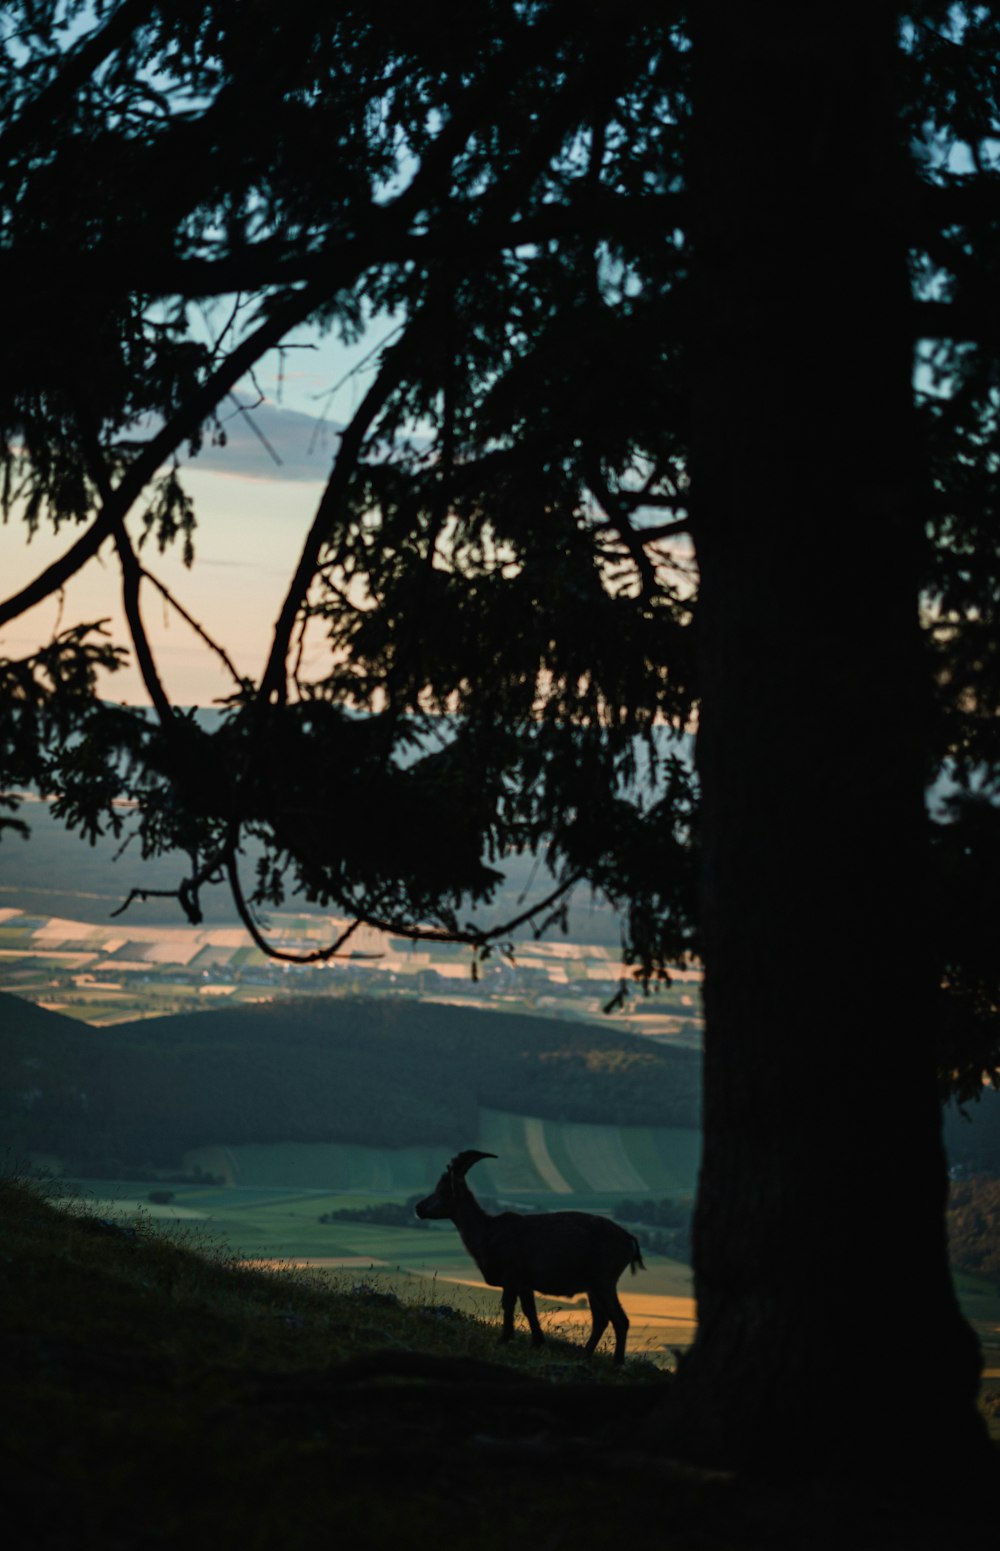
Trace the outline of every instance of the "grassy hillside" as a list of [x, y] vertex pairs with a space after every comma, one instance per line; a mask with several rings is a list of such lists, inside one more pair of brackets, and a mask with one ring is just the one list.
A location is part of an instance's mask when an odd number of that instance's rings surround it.
[[[387, 1546], [403, 1534], [421, 1546], [442, 1535], [463, 1544], [473, 1513], [480, 1546], [509, 1546], [511, 1533], [530, 1532], [539, 1505], [508, 1503], [510, 1463], [482, 1446], [469, 1448], [470, 1406], [500, 1446], [520, 1407], [510, 1399], [521, 1381], [537, 1425], [538, 1385], [550, 1388], [557, 1411], [570, 1350], [556, 1347], [542, 1360], [523, 1342], [500, 1354], [495, 1329], [432, 1303], [412, 1307], [368, 1288], [257, 1274], [194, 1253], [149, 1225], [136, 1231], [78, 1212], [67, 1216], [21, 1185], [2, 1180], [0, 1198], [5, 1247], [0, 1267], [6, 1398], [0, 1426], [6, 1463], [5, 1512], [32, 1546], [295, 1547], [315, 1542], [318, 1525], [333, 1526], [355, 1546]], [[623, 1378], [598, 1359], [586, 1385], [591, 1398], [607, 1389], [612, 1415], [630, 1393], [653, 1395], [665, 1380], [641, 1365]], [[614, 1514], [597, 1486], [582, 1489], [591, 1511], [575, 1510], [582, 1534], [590, 1516], [610, 1533]], [[374, 1352], [406, 1387], [394, 1395], [364, 1380], [365, 1361]], [[460, 1483], [470, 1467], [477, 1481], [475, 1510]], [[425, 1361], [424, 1384], [415, 1387], [406, 1359]], [[452, 1361], [463, 1365], [442, 1397]]]
[[545, 1019], [398, 999], [319, 998], [161, 1018], [96, 1030], [0, 995], [0, 1123], [6, 1143], [16, 1149], [69, 1155], [80, 1165], [105, 1159], [170, 1167], [189, 1149], [223, 1141], [231, 1145], [333, 1141], [381, 1147], [456, 1147], [477, 1134], [480, 1107], [584, 1124], [694, 1127], [698, 1121], [699, 1059], [694, 1052], [660, 1046], [620, 1031]]
[[[411, 1306], [366, 1284], [251, 1272], [217, 1257], [205, 1259], [147, 1222], [134, 1229], [78, 1210], [68, 1216], [19, 1183], [0, 1179], [0, 1307], [5, 1380], [0, 1439], [6, 1464], [5, 1517], [36, 1551], [105, 1547], [226, 1551], [253, 1547], [303, 1551], [329, 1535], [359, 1551], [439, 1545], [506, 1551], [512, 1546], [603, 1550], [638, 1536], [658, 1551], [838, 1550], [846, 1544], [872, 1551], [964, 1550], [987, 1543], [973, 1503], [950, 1503], [946, 1520], [846, 1496], [843, 1484], [797, 1492], [783, 1483], [779, 1460], [770, 1481], [754, 1483], [685, 1462], [671, 1380], [638, 1359], [617, 1373], [605, 1359], [581, 1366], [576, 1347], [554, 1342], [538, 1354], [524, 1340], [498, 1349], [496, 1324], [469, 1318], [439, 1298]], [[887, 1427], [895, 1425], [887, 1383]], [[988, 1489], [979, 1504], [992, 1512]]]
[[[482, 1284], [476, 1267], [451, 1223], [421, 1224], [410, 1209], [403, 1212], [401, 1226], [372, 1221], [366, 1215], [385, 1201], [368, 1195], [327, 1194], [317, 1189], [175, 1187], [168, 1202], [150, 1199], [164, 1193], [138, 1182], [73, 1182], [73, 1205], [83, 1201], [92, 1214], [143, 1230], [153, 1223], [182, 1229], [191, 1242], [223, 1246], [234, 1255], [258, 1264], [297, 1266], [360, 1278], [375, 1289], [391, 1290], [408, 1301], [424, 1302], [431, 1295], [476, 1316], [494, 1320], [500, 1303], [497, 1291]], [[632, 1323], [628, 1350], [663, 1367], [671, 1367], [677, 1350], [689, 1345], [695, 1334], [691, 1273], [682, 1263], [645, 1250], [643, 1272], [623, 1278], [619, 1292]], [[582, 1345], [589, 1330], [585, 1299], [539, 1298], [538, 1304], [543, 1326]]]

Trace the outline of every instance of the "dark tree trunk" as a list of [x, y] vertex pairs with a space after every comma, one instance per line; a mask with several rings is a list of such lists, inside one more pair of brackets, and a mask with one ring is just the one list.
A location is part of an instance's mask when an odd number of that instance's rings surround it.
[[703, 791], [706, 1056], [704, 1158], [695, 1228], [695, 1271], [700, 1327], [682, 1382], [697, 1448], [714, 1459], [872, 1471], [901, 1439], [908, 1459], [982, 1452], [985, 1435], [975, 1410], [979, 1347], [954, 1302], [943, 1230], [946, 1180], [933, 1061], [936, 979], [926, 938], [924, 702], [917, 611], [920, 523], [911, 412], [911, 351], [902, 204], [906, 187], [894, 119], [894, 11], [872, 0], [829, 7], [708, 0], [696, 7], [695, 259], [698, 281], [693, 460], [700, 598], [702, 716], [697, 749]]

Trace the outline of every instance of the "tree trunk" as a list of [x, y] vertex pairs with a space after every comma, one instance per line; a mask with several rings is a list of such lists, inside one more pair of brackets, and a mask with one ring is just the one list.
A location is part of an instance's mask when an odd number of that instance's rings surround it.
[[695, 172], [697, 297], [693, 465], [698, 559], [702, 709], [697, 753], [703, 796], [706, 1059], [703, 1163], [693, 1245], [700, 1332], [681, 1373], [696, 1449], [715, 1460], [871, 1472], [894, 1446], [898, 1461], [984, 1453], [985, 1434], [975, 1409], [979, 1347], [956, 1307], [943, 1229], [946, 1179], [933, 1060], [936, 978], [926, 937], [924, 692], [917, 608], [921, 529], [913, 431], [904, 198], [907, 185], [895, 122], [895, 19], [892, 7], [867, 0], [832, 7], [708, 0], [696, 8]]

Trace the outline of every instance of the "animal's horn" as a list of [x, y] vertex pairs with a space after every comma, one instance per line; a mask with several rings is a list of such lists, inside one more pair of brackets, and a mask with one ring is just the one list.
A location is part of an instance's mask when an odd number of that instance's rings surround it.
[[478, 1161], [488, 1158], [495, 1158], [499, 1155], [476, 1150], [466, 1150], [457, 1155], [450, 1163], [449, 1168], [463, 1178], [470, 1168]]

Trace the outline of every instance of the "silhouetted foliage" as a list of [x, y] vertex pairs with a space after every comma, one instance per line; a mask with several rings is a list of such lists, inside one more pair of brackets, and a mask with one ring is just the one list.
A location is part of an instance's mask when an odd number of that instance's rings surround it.
[[674, 1201], [668, 1198], [657, 1200], [634, 1200], [626, 1198], [618, 1202], [613, 1209], [613, 1214], [619, 1221], [639, 1223], [671, 1229], [684, 1228], [689, 1224], [691, 1215], [691, 1203]]
[[426, 1229], [428, 1224], [414, 1215], [414, 1206], [421, 1197], [421, 1192], [408, 1198], [406, 1202], [378, 1202], [354, 1208], [340, 1208], [321, 1214], [318, 1220], [324, 1223], [345, 1222], [367, 1222], [393, 1227]]
[[[195, 920], [202, 890], [229, 875], [245, 917], [294, 890], [361, 918], [486, 941], [462, 911], [496, 889], [492, 859], [525, 848], [545, 850], [560, 889], [586, 877], [624, 910], [630, 956], [647, 976], [698, 945], [693, 887], [696, 786], [689, 765], [650, 741], [638, 775], [635, 747], [656, 722], [683, 728], [696, 702], [688, 402], [690, 37], [681, 11], [643, 4], [614, 19], [602, 9], [478, 1], [445, 29], [410, 27], [393, 6], [256, 5], [251, 24], [233, 0], [109, 6], [53, 0], [11, 7], [0, 62], [0, 141], [5, 151], [2, 276], [19, 303], [6, 319], [0, 420], [4, 510], [73, 531], [64, 561], [1, 610], [5, 620], [55, 589], [106, 540], [118, 545], [133, 641], [156, 716], [99, 703], [94, 672], [122, 659], [97, 626], [69, 629], [28, 658], [0, 662], [0, 782], [52, 791], [60, 817], [83, 835], [138, 829], [142, 854], [178, 857], [173, 893]], [[927, 779], [946, 761], [961, 785], [934, 836], [946, 990], [941, 1079], [968, 1097], [997, 1061], [998, 962], [975, 904], [996, 838], [998, 657], [991, 644], [998, 582], [993, 334], [968, 322], [990, 283], [993, 175], [974, 149], [990, 123], [995, 16], [922, 3], [903, 22], [901, 138], [912, 146], [911, 241], [925, 481], [924, 618], [937, 711]], [[397, 325], [339, 450], [259, 681], [236, 681], [224, 724], [210, 733], [167, 702], [141, 623], [140, 596], [155, 565], [135, 552], [127, 515], [158, 545], [196, 546], [196, 513], [184, 488], [184, 462], [220, 430], [220, 406], [255, 363], [307, 323], [357, 338], [372, 313]], [[306, 683], [297, 676], [295, 643], [308, 615], [329, 631], [330, 664]], [[242, 841], [266, 846], [253, 876], [238, 879]], [[74, 284], [50, 301], [70, 253]]]
[[[54, 254], [75, 253], [74, 317], [40, 310], [29, 353], [13, 319], [3, 346], [17, 368], [1, 410], [8, 505], [34, 524], [94, 519], [67, 559], [69, 572], [109, 534], [118, 546], [135, 646], [157, 717], [81, 706], [70, 745], [27, 726], [20, 741], [43, 746], [34, 765], [8, 757], [3, 775], [56, 792], [60, 815], [83, 834], [137, 826], [144, 853], [178, 852], [190, 859], [176, 897], [197, 920], [201, 889], [227, 873], [246, 917], [293, 889], [364, 919], [489, 941], [458, 912], [491, 896], [499, 877], [488, 858], [545, 848], [558, 883], [551, 910], [576, 878], [589, 878], [628, 914], [630, 951], [649, 973], [690, 947], [692, 776], [686, 763], [647, 744], [658, 786], [636, 782], [634, 742], [659, 720], [681, 728], [690, 712], [690, 577], [636, 537], [630, 515], [642, 490], [649, 510], [685, 507], [682, 439], [658, 408], [655, 446], [645, 444], [650, 395], [677, 397], [672, 367], [636, 349], [671, 313], [670, 260], [645, 233], [665, 209], [677, 151], [685, 46], [652, 8], [625, 32], [597, 7], [581, 31], [575, 10], [477, 3], [445, 39], [401, 21], [395, 7], [261, 6], [251, 28], [233, 5], [133, 4], [106, 16], [68, 0], [27, 9], [6, 53], [7, 273], [19, 275], [25, 316], [47, 292]], [[193, 543], [196, 519], [176, 463], [218, 430], [218, 405], [258, 359], [306, 322], [355, 338], [371, 311], [400, 324], [339, 449], [259, 684], [236, 682], [230, 714], [214, 736], [168, 704], [140, 621], [140, 587], [151, 584], [123, 524], [132, 507], [156, 544]], [[330, 667], [306, 684], [295, 674], [295, 643], [307, 613], [329, 632]], [[243, 837], [269, 847], [252, 880], [236, 878]], [[638, 287], [638, 271], [650, 260], [666, 287]], [[85, 29], [60, 49], [61, 22]], [[53, 696], [37, 689], [36, 721]]]

